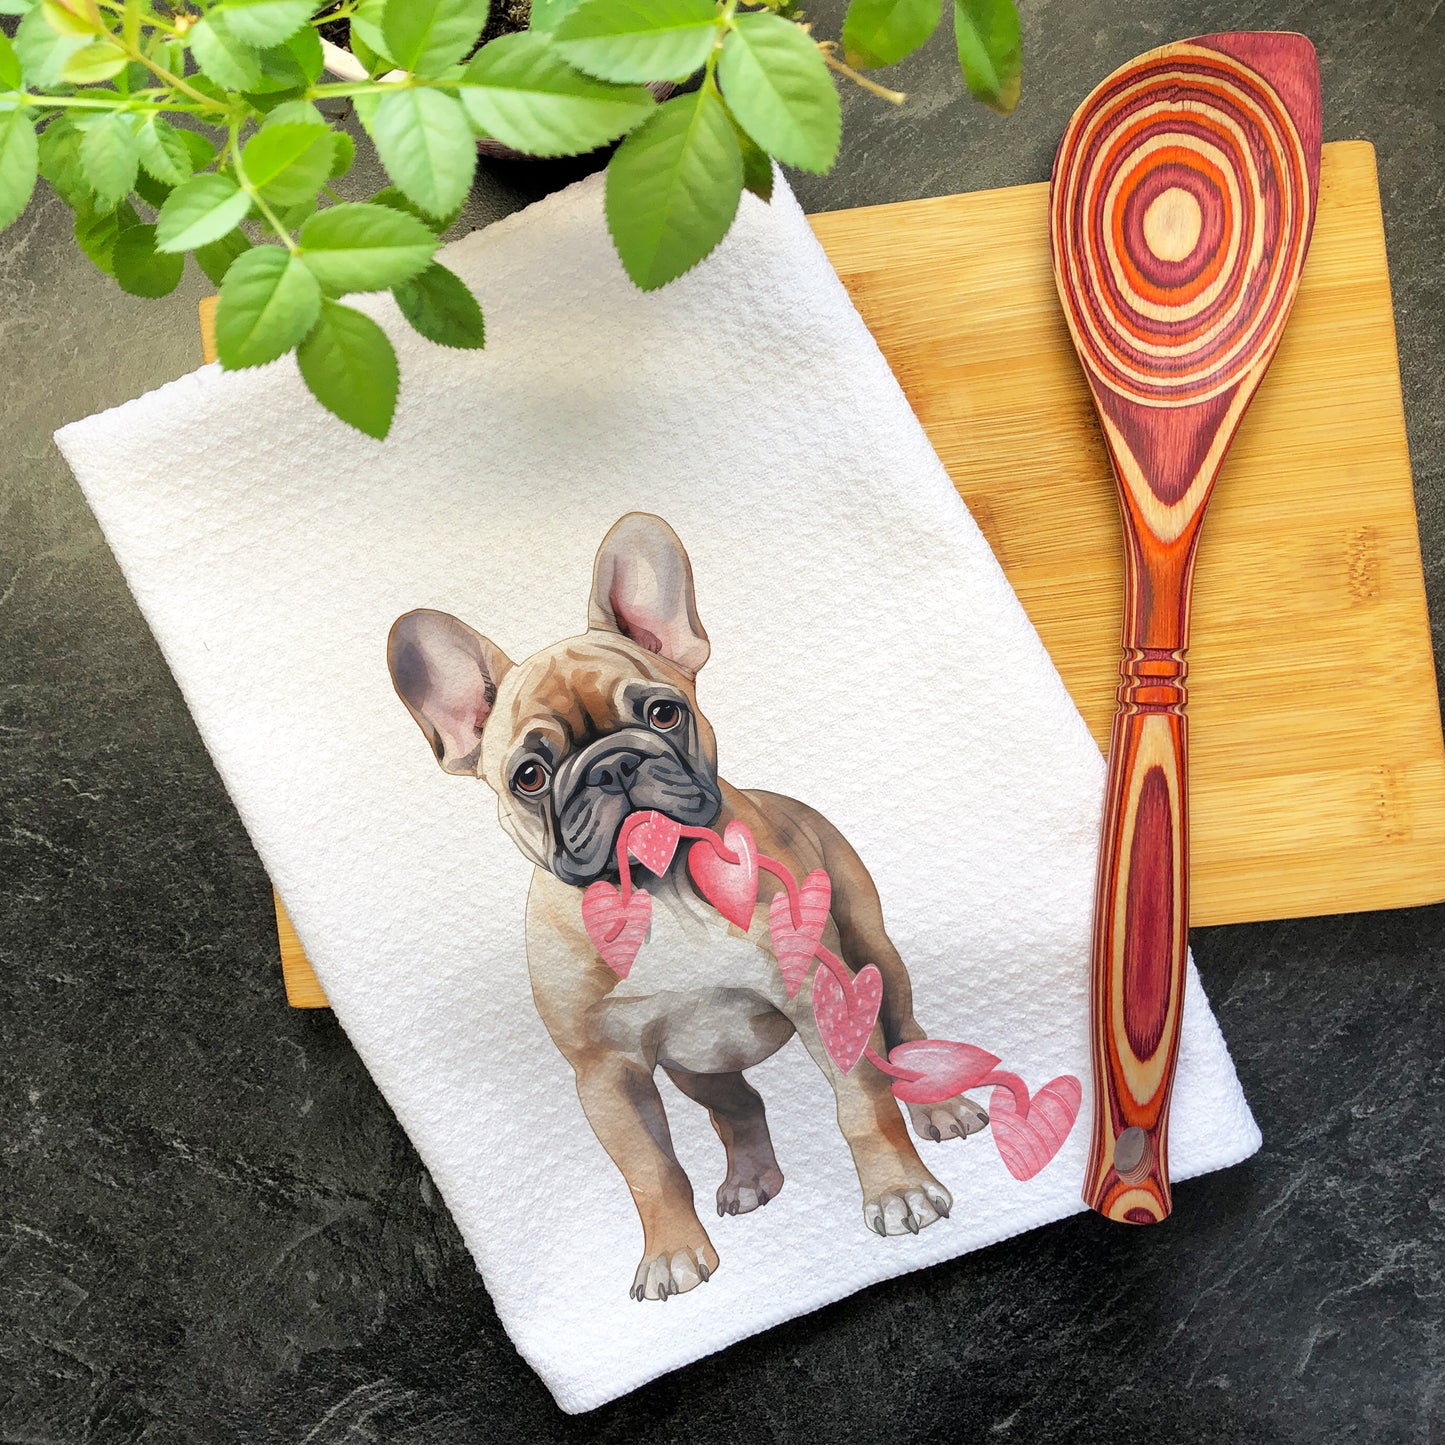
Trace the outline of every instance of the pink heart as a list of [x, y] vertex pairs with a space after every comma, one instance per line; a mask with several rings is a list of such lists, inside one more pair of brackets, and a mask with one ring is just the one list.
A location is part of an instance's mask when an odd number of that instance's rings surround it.
[[905, 1103], [930, 1104], [952, 1098], [984, 1082], [1001, 1060], [979, 1047], [953, 1041], [925, 1039], [898, 1044], [888, 1053], [889, 1064], [909, 1071], [914, 1077], [896, 1080], [891, 1087], [896, 1098]]
[[1041, 1087], [1030, 1100], [1021, 1083], [993, 1089], [989, 1104], [989, 1116], [997, 1148], [1009, 1172], [1018, 1180], [1029, 1180], [1042, 1170], [1055, 1156], [1073, 1128], [1082, 1098], [1082, 1087], [1077, 1077], [1064, 1075]]
[[598, 880], [588, 887], [583, 896], [581, 907], [584, 927], [605, 963], [622, 979], [626, 979], [649, 930], [652, 910], [652, 898], [645, 890], [634, 890], [625, 904], [617, 889], [605, 880]]
[[831, 1059], [845, 1075], [849, 1073], [861, 1057], [876, 1023], [882, 1000], [883, 982], [880, 972], [873, 964], [864, 966], [846, 986], [827, 968], [820, 968], [814, 975], [812, 999], [815, 1016], [822, 1040]]
[[627, 847], [630, 854], [652, 873], [661, 877], [670, 867], [680, 839], [681, 824], [653, 809], [640, 815], [641, 821], [634, 824], [629, 834]]
[[723, 835], [723, 843], [737, 858], [730, 863], [706, 840], [694, 844], [688, 855], [688, 866], [704, 897], [729, 921], [744, 930], [750, 928], [757, 901], [759, 878], [756, 843], [750, 829], [739, 820], [728, 824]]
[[823, 870], [814, 870], [807, 875], [799, 889], [800, 924], [794, 926], [789, 898], [786, 890], [776, 894], [770, 906], [769, 923], [775, 956], [784, 979], [787, 997], [793, 999], [803, 984], [826, 923], [831, 901], [831, 885], [829, 875]]

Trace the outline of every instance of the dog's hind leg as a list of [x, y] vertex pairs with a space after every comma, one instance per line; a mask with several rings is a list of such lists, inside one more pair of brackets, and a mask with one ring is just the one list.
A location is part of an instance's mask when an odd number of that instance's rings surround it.
[[707, 1109], [712, 1123], [726, 1151], [727, 1174], [717, 1193], [717, 1209], [719, 1216], [749, 1213], [765, 1204], [779, 1193], [785, 1179], [777, 1164], [766, 1120], [764, 1101], [739, 1071], [725, 1074], [696, 1073], [665, 1065], [665, 1072], [681, 1092]]

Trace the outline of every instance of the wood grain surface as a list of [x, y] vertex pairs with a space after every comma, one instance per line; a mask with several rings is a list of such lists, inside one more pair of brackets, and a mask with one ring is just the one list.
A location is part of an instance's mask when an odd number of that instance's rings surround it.
[[[1201, 925], [1408, 906], [1445, 899], [1445, 763], [1402, 407], [1374, 149], [1363, 141], [1325, 146], [1315, 236], [1291, 322], [1218, 482], [1196, 561], [1191, 663], [1191, 923]], [[811, 223], [1043, 639], [1094, 736], [1105, 747], [1115, 709], [1122, 566], [1115, 486], [1093, 406], [1058, 305], [1049, 256], [1047, 184], [820, 214]], [[282, 958], [292, 1002], [323, 998], [289, 925], [283, 925]]]
[[1050, 187], [1052, 258], [1061, 307], [1095, 401], [1118, 488], [1124, 564], [1119, 700], [1110, 741], [1093, 924], [1090, 1007], [1095, 1113], [1082, 1196], [1091, 1207], [1119, 1223], [1154, 1224], [1172, 1212], [1167, 1129], [1183, 1014], [1188, 944], [1188, 662], [1193, 567], [1207, 507], [1228, 449], [1276, 352], [1298, 291], [1315, 217], [1321, 156], [1321, 99], [1318, 60], [1309, 39], [1295, 33], [1230, 33], [1170, 44], [1138, 57], [1103, 80], [1073, 114], [1060, 143]]

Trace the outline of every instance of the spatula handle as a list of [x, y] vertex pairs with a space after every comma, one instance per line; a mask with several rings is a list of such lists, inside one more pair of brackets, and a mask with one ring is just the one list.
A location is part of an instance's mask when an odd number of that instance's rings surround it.
[[1092, 1208], [1119, 1222], [1150, 1223], [1164, 1219], [1172, 1209], [1168, 1170], [1168, 1108], [1177, 1057], [1185, 981], [1188, 918], [1187, 735], [1184, 648], [1126, 646], [1110, 752], [1094, 919], [1091, 1024], [1096, 1101], [1094, 1131], [1083, 1196]]

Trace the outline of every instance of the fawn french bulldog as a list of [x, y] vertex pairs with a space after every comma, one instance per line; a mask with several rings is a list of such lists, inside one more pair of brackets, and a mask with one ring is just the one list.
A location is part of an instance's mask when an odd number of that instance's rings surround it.
[[[587, 886], [620, 875], [615, 846], [624, 821], [639, 810], [653, 810], [685, 826], [722, 829], [735, 820], [746, 824], [763, 850], [799, 876], [825, 868], [833, 885], [822, 941], [854, 972], [871, 962], [883, 976], [883, 999], [873, 1040], [884, 1049], [926, 1037], [914, 1015], [910, 975], [885, 930], [879, 897], [869, 873], [845, 838], [811, 807], [776, 793], [735, 788], [718, 776], [715, 734], [698, 704], [695, 681], [711, 650], [697, 611], [689, 557], [671, 527], [655, 516], [633, 512], [613, 525], [597, 553], [586, 630], [515, 664], [494, 643], [449, 614], [420, 609], [401, 616], [390, 631], [388, 661], [395, 688], [447, 773], [483, 778], [496, 795], [501, 825], [535, 867], [526, 913], [528, 965], [535, 1004], [553, 1041], [574, 1069], [580, 1103], [597, 1137], [625, 1178], [641, 1218], [645, 1247], [630, 1290], [635, 1299], [665, 1299], [703, 1283], [718, 1266], [717, 1254], [696, 1212], [692, 1187], [676, 1158], [654, 1072], [661, 1067], [681, 1092], [705, 1108], [726, 1152], [726, 1175], [715, 1196], [718, 1214], [745, 1214], [775, 1199], [784, 1182], [770, 1139], [763, 1100], [743, 1075], [798, 1035], [835, 1091], [838, 1124], [857, 1168], [865, 1223], [881, 1236], [917, 1231], [950, 1213], [951, 1196], [922, 1163], [885, 1076], [867, 1064], [842, 1073], [823, 1046], [806, 992], [789, 999], [773, 955], [768, 916], [776, 880], [764, 875], [750, 927], [732, 924], [702, 897], [678, 855], [650, 888], [654, 901], [650, 931], [625, 979], [604, 962], [583, 924], [582, 899]], [[907, 1106], [917, 1135], [933, 1141], [968, 1136], [989, 1122], [983, 1108], [960, 1095], [941, 1103]]]

